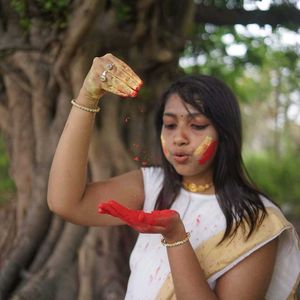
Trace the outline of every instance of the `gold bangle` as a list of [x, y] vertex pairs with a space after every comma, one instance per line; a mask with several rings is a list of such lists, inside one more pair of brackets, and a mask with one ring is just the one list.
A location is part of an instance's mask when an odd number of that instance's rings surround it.
[[186, 232], [186, 236], [183, 240], [172, 243], [167, 243], [164, 237], [163, 239], [162, 237], [161, 242], [162, 244], [167, 247], [173, 247], [181, 245], [185, 243], [189, 240], [190, 236], [190, 232]]
[[93, 109], [94, 108], [89, 108], [81, 105], [76, 102], [74, 98], [72, 101], [71, 99], [71, 104], [80, 109], [88, 112], [95, 113], [99, 112], [100, 111], [100, 107], [95, 108]]

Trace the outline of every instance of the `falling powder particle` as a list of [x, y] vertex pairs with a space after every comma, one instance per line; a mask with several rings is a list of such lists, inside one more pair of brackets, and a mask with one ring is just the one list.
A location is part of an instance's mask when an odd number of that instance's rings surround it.
[[200, 215], [198, 215], [196, 219], [196, 225], [198, 226], [200, 223]]
[[156, 278], [158, 274], [160, 269], [160, 265], [156, 270], [155, 275]]
[[150, 279], [150, 284], [153, 280], [153, 276], [151, 274]]

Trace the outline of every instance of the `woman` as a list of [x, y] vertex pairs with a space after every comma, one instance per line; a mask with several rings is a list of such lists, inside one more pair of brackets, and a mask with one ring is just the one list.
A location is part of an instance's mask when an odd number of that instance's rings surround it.
[[[95, 59], [76, 100], [72, 100], [73, 106], [55, 153], [49, 179], [48, 202], [50, 209], [71, 222], [83, 225], [100, 226], [128, 224], [141, 233], [130, 258], [131, 274], [125, 299], [260, 299], [287, 299], [293, 297], [299, 276], [300, 255], [296, 233], [277, 207], [253, 187], [245, 175], [241, 157], [241, 129], [239, 108], [234, 95], [222, 82], [210, 76], [189, 76], [178, 80], [164, 93], [157, 116], [157, 128], [161, 141], [163, 156], [163, 168], [143, 168], [100, 182], [86, 184], [86, 174], [89, 144], [100, 97], [107, 91], [118, 95], [135, 97], [142, 84], [140, 79], [125, 63], [110, 54]], [[292, 266], [287, 259], [287, 250]]]

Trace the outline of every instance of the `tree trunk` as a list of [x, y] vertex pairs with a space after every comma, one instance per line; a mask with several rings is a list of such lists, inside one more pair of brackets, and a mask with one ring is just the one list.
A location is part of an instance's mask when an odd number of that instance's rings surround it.
[[[121, 8], [110, 5], [106, 1], [86, 0], [74, 2], [69, 16], [68, 27], [64, 30], [46, 25], [42, 18], [32, 17], [29, 30], [25, 36], [19, 25], [19, 18], [7, 3], [1, 2], [6, 25], [0, 29], [5, 35], [3, 40], [10, 44], [0, 44], [1, 53], [0, 70], [3, 82], [0, 106], [1, 129], [5, 135], [11, 163], [11, 173], [17, 188], [15, 211], [17, 223], [14, 244], [2, 259], [0, 278], [0, 299], [91, 299], [123, 299], [129, 274], [128, 259], [137, 234], [128, 228], [86, 228], [68, 223], [50, 213], [46, 203], [47, 181], [52, 158], [70, 108], [70, 100], [76, 96], [94, 56], [100, 56], [109, 51], [126, 60], [146, 82], [145, 87], [137, 100], [125, 100], [109, 94], [101, 100], [101, 112], [97, 117], [89, 154], [89, 176], [91, 180], [101, 180], [159, 160], [154, 151], [156, 147], [153, 118], [154, 99], [158, 98], [161, 90], [176, 74], [179, 54], [184, 45], [184, 34], [193, 10], [192, 1], [173, 16], [181, 15], [182, 24], [177, 27], [178, 35], [173, 37], [174, 31], [170, 25], [161, 22], [162, 6], [154, 1], [139, 1], [136, 5], [136, 20], [123, 29], [117, 14]], [[168, 43], [163, 42], [167, 36]]]
[[[65, 1], [14, 1], [0, 0], [0, 128], [5, 138], [11, 164], [11, 173], [17, 188], [16, 200], [13, 207], [17, 222], [8, 227], [8, 233], [0, 239], [0, 299], [52, 299], [57, 300], [82, 299], [86, 300], [101, 299], [123, 299], [129, 274], [128, 258], [137, 234], [125, 227], [107, 228], [86, 228], [68, 223], [50, 213], [46, 203], [46, 193], [49, 170], [55, 149], [70, 109], [70, 100], [76, 97], [94, 56], [102, 56], [109, 51], [123, 59], [141, 76], [145, 84], [136, 100], [125, 100], [113, 95], [107, 95], [101, 101], [101, 111], [97, 116], [89, 154], [89, 180], [102, 180], [140, 166], [158, 162], [157, 149], [157, 138], [154, 131], [154, 105], [161, 92], [178, 73], [178, 60], [188, 36], [195, 32], [194, 21], [216, 23], [215, 15], [221, 12], [222, 18], [216, 18], [223, 24], [236, 24], [236, 11], [216, 8], [206, 7], [191, 0], [171, 1], [143, 0], [133, 1], [81, 0]], [[247, 25], [259, 17], [259, 11], [248, 11], [246, 21]], [[297, 10], [289, 8], [296, 23], [300, 19]], [[282, 14], [279, 10], [272, 22], [280, 23]], [[289, 23], [287, 19], [283, 17], [283, 23]]]

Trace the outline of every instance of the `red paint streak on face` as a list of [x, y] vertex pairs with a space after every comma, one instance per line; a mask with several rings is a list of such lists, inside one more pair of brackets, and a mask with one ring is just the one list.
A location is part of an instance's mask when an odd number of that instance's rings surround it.
[[213, 155], [215, 153], [215, 149], [216, 149], [218, 143], [217, 141], [213, 141], [208, 147], [201, 157], [198, 161], [200, 165], [202, 165], [206, 163]]

